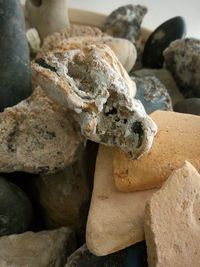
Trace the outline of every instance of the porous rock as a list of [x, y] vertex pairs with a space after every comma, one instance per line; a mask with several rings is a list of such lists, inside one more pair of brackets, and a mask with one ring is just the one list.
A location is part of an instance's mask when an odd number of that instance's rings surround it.
[[199, 247], [200, 221], [199, 215], [200, 205], [200, 175], [194, 167], [189, 162], [185, 162], [181, 168], [173, 172], [161, 189], [154, 194], [151, 199], [147, 202], [145, 220], [145, 235], [147, 244], [148, 260], [149, 267], [172, 267], [170, 266], [183, 267], [191, 266], [198, 267], [199, 265], [200, 254]]
[[100, 145], [100, 147], [97, 158], [93, 190], [91, 203], [88, 218], [86, 230], [86, 243], [90, 252], [98, 256], [104, 256], [123, 249], [144, 239], [144, 232], [143, 228], [144, 224], [144, 210], [146, 201], [156, 190], [149, 190], [125, 194], [118, 191], [115, 186], [113, 176], [112, 164], [114, 153], [113, 149]]
[[77, 36], [79, 37], [72, 37], [67, 39], [57, 38], [62, 40], [61, 41], [57, 41], [54, 43], [52, 43], [50, 47], [45, 48], [45, 44], [37, 56], [39, 59], [42, 55], [42, 53], [49, 51], [56, 51], [54, 50], [65, 51], [75, 49], [80, 49], [84, 47], [85, 46], [93, 44], [105, 44], [109, 46], [113, 51], [116, 55], [118, 59], [127, 71], [128, 72], [132, 69], [136, 61], [137, 56], [137, 52], [135, 46], [129, 41], [125, 39], [119, 38], [115, 38], [108, 36], [95, 37], [87, 36], [82, 36], [84, 37]]
[[116, 151], [114, 159], [113, 173], [114, 173], [115, 184], [120, 191], [129, 192], [140, 190], [144, 190], [153, 188], [160, 187], [173, 171], [182, 166], [182, 165], [186, 159], [189, 161], [200, 171], [200, 148], [199, 144], [200, 122], [200, 117], [198, 116], [167, 111], [156, 111], [150, 116], [154, 119], [158, 126], [158, 132], [155, 138], [151, 151], [139, 159], [135, 160], [129, 159], [126, 154], [120, 151]]
[[68, 228], [62, 228], [52, 231], [43, 231], [35, 233], [31, 232], [26, 232], [22, 234], [16, 235], [5, 236], [0, 238], [0, 266], [7, 267], [20, 267], [24, 266], [35, 267], [62, 267], [66, 262], [67, 258], [76, 248], [76, 242], [74, 233]]
[[199, 76], [200, 70], [200, 40], [193, 38], [187, 38], [182, 40], [177, 40], [171, 43], [169, 47], [163, 52], [164, 56], [166, 68], [170, 71], [174, 78], [179, 88], [185, 97], [200, 97], [200, 74]]
[[81, 135], [76, 123], [71, 118], [70, 114], [68, 114], [49, 99], [42, 90], [38, 87], [34, 92], [32, 96], [12, 108], [8, 108], [2, 113], [0, 113], [0, 123], [1, 127], [0, 140], [0, 172], [8, 172], [21, 171], [33, 173], [51, 173], [63, 168], [72, 162], [77, 156], [82, 139]]
[[42, 86], [45, 90], [50, 98], [60, 105], [71, 110], [75, 111], [74, 115], [80, 126], [83, 135], [90, 140], [100, 143], [112, 146], [116, 146], [129, 153], [132, 157], [136, 158], [149, 150], [152, 144], [153, 138], [157, 129], [155, 124], [146, 113], [140, 101], [134, 99], [136, 89], [135, 84], [130, 78], [125, 70], [116, 57], [112, 50], [107, 45], [92, 45], [83, 48], [82, 50], [77, 49], [64, 52], [49, 52], [32, 64], [32, 72], [34, 81]]
[[200, 98], [189, 98], [187, 99], [186, 99], [182, 101], [177, 103], [174, 107], [174, 111], [182, 113], [184, 113], [196, 115], [200, 115]]

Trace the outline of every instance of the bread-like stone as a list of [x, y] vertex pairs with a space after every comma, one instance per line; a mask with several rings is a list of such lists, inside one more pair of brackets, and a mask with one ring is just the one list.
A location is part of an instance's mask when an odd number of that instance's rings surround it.
[[200, 267], [200, 252], [199, 247], [200, 225], [200, 176], [196, 169], [188, 162], [185, 162], [181, 168], [173, 172], [160, 190], [155, 193], [147, 203], [145, 213], [145, 236], [147, 245], [148, 261], [149, 267], [169, 267], [173, 266], [178, 267]]
[[147, 115], [141, 102], [133, 98], [136, 91], [135, 82], [131, 80], [124, 68], [120, 63], [112, 50], [107, 45], [91, 45], [83, 48], [84, 49], [69, 50], [65, 52], [49, 52], [32, 64], [32, 75], [35, 83], [41, 85], [50, 98], [59, 105], [74, 111], [74, 116], [80, 125], [82, 133], [86, 138], [96, 142], [111, 146], [116, 146], [129, 153], [131, 157], [136, 158], [148, 151], [151, 147], [154, 135], [158, 129], [152, 119]]
[[160, 187], [173, 171], [181, 166], [185, 160], [189, 161], [200, 171], [200, 147], [199, 143], [200, 139], [200, 117], [195, 115], [183, 114], [167, 111], [156, 111], [151, 116], [158, 126], [158, 132], [155, 138], [151, 151], [138, 160], [131, 160], [122, 152], [116, 151], [113, 164], [114, 164], [114, 177], [117, 188], [121, 191], [126, 192], [149, 189], [157, 187]]
[[41, 88], [36, 88], [32, 96], [13, 107], [5, 109], [4, 112], [0, 113], [0, 123], [1, 127], [0, 136], [0, 172], [11, 172], [20, 171], [32, 173], [52, 173], [63, 168], [74, 161], [77, 157], [80, 145], [82, 147], [83, 140], [76, 122], [70, 118], [72, 116], [61, 109], [47, 97]]
[[87, 224], [86, 233], [86, 242], [89, 249], [92, 253], [98, 256], [106, 255], [120, 250], [138, 242], [144, 240], [144, 212], [146, 201], [156, 190], [148, 190], [141, 192], [137, 192], [124, 194], [116, 190], [114, 183], [112, 171], [113, 149], [104, 146], [100, 146], [96, 163], [96, 166], [93, 191]]

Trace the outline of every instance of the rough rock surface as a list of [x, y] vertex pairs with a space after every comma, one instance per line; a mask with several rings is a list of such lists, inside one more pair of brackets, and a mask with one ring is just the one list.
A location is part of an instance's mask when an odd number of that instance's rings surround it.
[[112, 163], [114, 154], [112, 149], [108, 147], [100, 146], [97, 159], [93, 192], [88, 218], [86, 232], [86, 242], [89, 250], [94, 254], [98, 256], [108, 255], [109, 254], [120, 250], [138, 242], [144, 240], [144, 233], [143, 229], [144, 219], [144, 210], [146, 201], [156, 190], [147, 190], [142, 192], [130, 193], [125, 194], [118, 191], [116, 189], [113, 178]]
[[61, 106], [75, 111], [76, 120], [78, 121], [83, 135], [90, 140], [100, 143], [112, 146], [116, 146], [129, 153], [131, 157], [136, 158], [148, 151], [151, 147], [154, 136], [157, 130], [156, 125], [146, 113], [140, 101], [134, 99], [136, 89], [135, 84], [130, 78], [125, 70], [116, 57], [112, 50], [107, 45], [90, 45], [81, 50], [70, 50], [63, 52], [48, 53], [32, 64], [32, 72], [34, 81], [43, 87], [51, 99], [52, 99]]
[[82, 36], [84, 37], [77, 36], [79, 37], [75, 37], [66, 39], [58, 38], [62, 40], [61, 41], [57, 41], [46, 48], [44, 44], [41, 50], [37, 56], [37, 58], [40, 58], [44, 52], [53, 51], [65, 51], [75, 49], [80, 49], [84, 47], [85, 46], [93, 44], [105, 44], [109, 46], [113, 51], [116, 55], [121, 64], [122, 64], [127, 71], [128, 72], [132, 69], [136, 61], [137, 56], [137, 52], [135, 46], [129, 41], [125, 39], [119, 38], [115, 38], [108, 36], [98, 37]]
[[186, 39], [174, 41], [170, 45], [164, 52], [165, 63], [166, 67], [172, 74], [178, 86], [185, 97], [200, 97], [200, 74], [199, 76], [200, 70], [200, 40], [192, 38], [186, 38]]
[[189, 98], [187, 99], [186, 99], [182, 101], [177, 103], [174, 107], [174, 111], [182, 113], [184, 113], [196, 115], [200, 115], [200, 98]]
[[161, 189], [154, 194], [147, 204], [145, 214], [146, 212], [145, 221], [145, 235], [147, 243], [148, 259], [149, 267], [169, 267], [173, 266], [180, 267], [187, 267], [189, 266], [198, 267], [200, 263], [199, 239], [200, 231], [200, 216], [199, 212], [200, 208], [200, 175], [196, 170], [189, 162], [185, 162], [185, 164], [179, 169], [173, 172]]
[[0, 138], [0, 172], [8, 172], [21, 171], [33, 173], [51, 173], [63, 168], [67, 165], [74, 161], [77, 155], [82, 139], [80, 132], [77, 128], [77, 123], [70, 119], [70, 114], [68, 114], [47, 98], [43, 91], [39, 88], [36, 88], [32, 96], [12, 108], [8, 108], [2, 113], [0, 113], [0, 123], [1, 127]]
[[26, 267], [24, 266], [33, 267], [63, 267], [66, 262], [68, 256], [76, 249], [76, 245], [75, 236], [73, 232], [68, 228], [63, 228], [58, 229], [53, 231], [42, 231], [37, 233], [29, 232], [24, 233], [19, 235], [13, 235], [2, 237], [0, 239], [0, 266], [5, 267]]
[[114, 170], [113, 168], [115, 183], [119, 191], [128, 192], [139, 190], [143, 190], [158, 187], [160, 187], [173, 171], [181, 166], [187, 158], [200, 172], [200, 148], [199, 144], [200, 136], [200, 117], [198, 116], [167, 111], [156, 111], [150, 116], [154, 119], [158, 126], [158, 132], [155, 138], [151, 151], [138, 160], [132, 160], [127, 157], [127, 155], [120, 151], [116, 151], [114, 159]]

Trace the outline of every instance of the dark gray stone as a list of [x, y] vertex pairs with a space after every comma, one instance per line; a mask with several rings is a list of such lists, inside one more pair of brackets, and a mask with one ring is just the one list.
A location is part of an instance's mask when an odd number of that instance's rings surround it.
[[142, 21], [144, 17], [147, 12], [147, 8], [143, 6], [139, 5], [130, 5], [132, 4], [120, 7], [112, 12], [107, 18], [104, 24], [103, 29], [109, 34], [110, 34], [115, 37], [124, 38], [129, 40], [133, 43], [135, 43], [140, 30], [140, 28]]
[[187, 99], [186, 99], [180, 102], [175, 105], [174, 106], [174, 111], [181, 113], [186, 113], [196, 115], [200, 115], [200, 98], [189, 98]]
[[29, 51], [25, 33], [24, 19], [22, 9], [19, 0], [2, 0], [0, 3], [0, 50], [1, 54], [0, 59], [0, 112], [6, 107], [12, 106], [16, 104], [22, 100], [28, 97], [31, 93], [31, 81], [29, 55]]
[[181, 17], [174, 17], [160, 25], [149, 37], [145, 45], [144, 52], [143, 50], [142, 62], [145, 67], [156, 68], [162, 68], [164, 60], [163, 53], [164, 50], [168, 47], [171, 42], [177, 39], [183, 38], [185, 34], [186, 29], [184, 19]]
[[22, 233], [28, 230], [31, 225], [32, 220], [33, 216], [32, 206], [29, 199], [28, 198], [24, 192], [14, 184], [9, 182], [3, 178], [1, 176], [0, 179], [0, 236]]
[[151, 76], [147, 76], [142, 78], [136, 77], [132, 79], [136, 82], [137, 88], [137, 92], [135, 98], [141, 101], [147, 113], [147, 114], [151, 114], [153, 112], [157, 110], [172, 110], [172, 106], [171, 99], [165, 87], [156, 77]]

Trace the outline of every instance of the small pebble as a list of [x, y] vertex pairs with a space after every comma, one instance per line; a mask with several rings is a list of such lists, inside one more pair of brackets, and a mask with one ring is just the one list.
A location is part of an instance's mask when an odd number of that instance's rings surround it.
[[188, 98], [190, 99], [186, 99], [178, 103], [174, 106], [174, 111], [181, 113], [186, 113], [196, 115], [200, 115], [200, 98]]
[[145, 46], [142, 58], [142, 62], [145, 67], [156, 68], [161, 68], [163, 65], [164, 59], [163, 55], [163, 51], [167, 48], [172, 41], [182, 38], [185, 34], [186, 29], [185, 28], [185, 23], [183, 18], [181, 17], [174, 17], [160, 25], [150, 36], [147, 41]]

